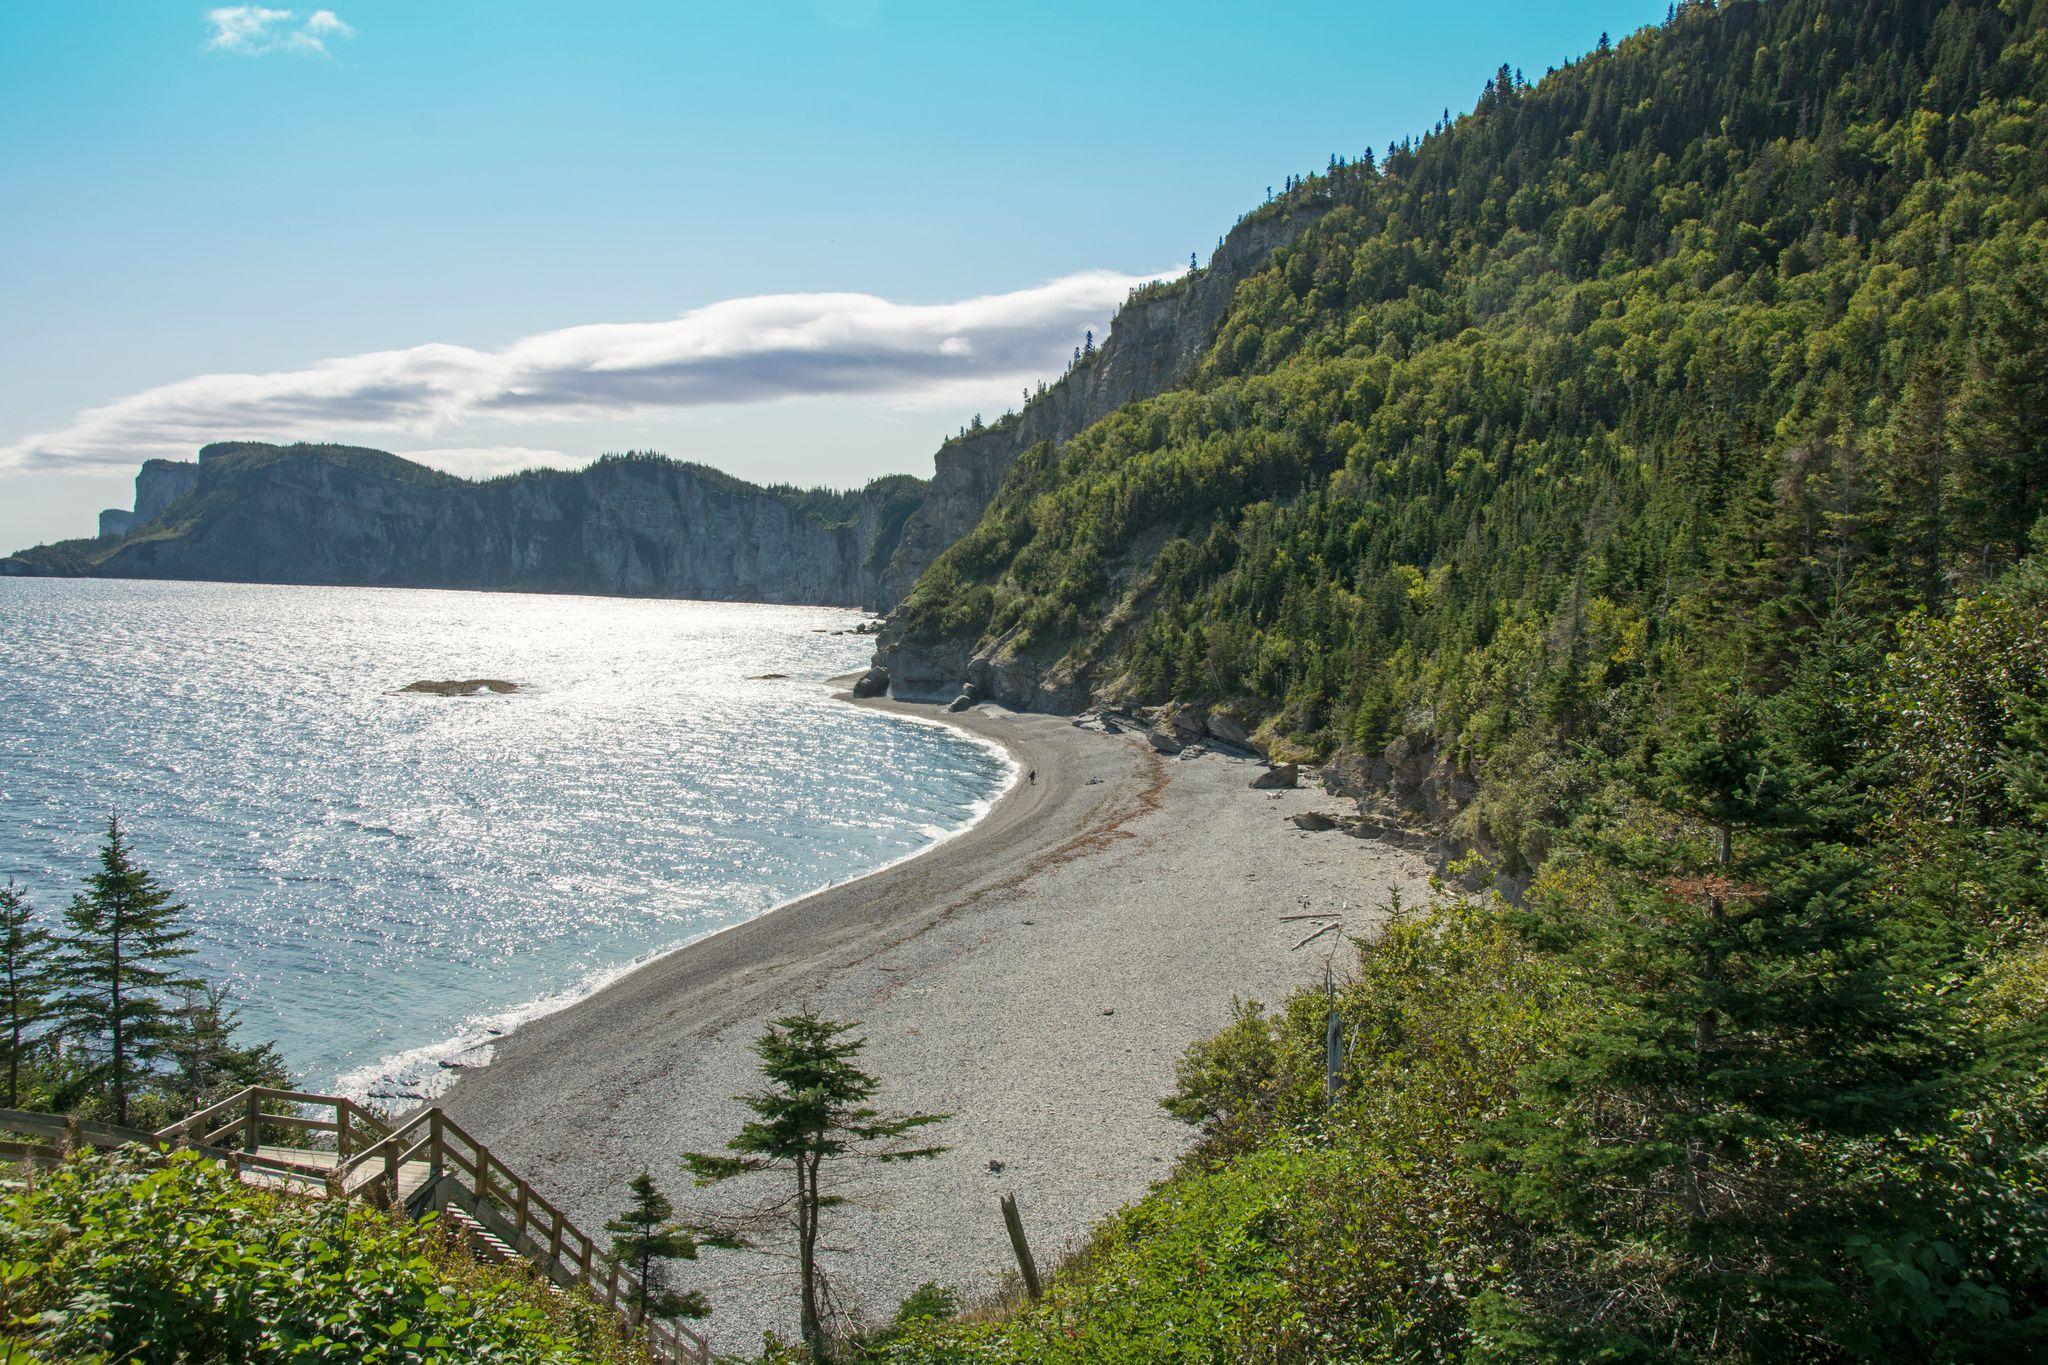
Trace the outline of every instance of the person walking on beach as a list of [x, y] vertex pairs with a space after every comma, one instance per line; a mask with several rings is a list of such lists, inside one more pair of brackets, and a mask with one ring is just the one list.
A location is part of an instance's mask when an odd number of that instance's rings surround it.
[[1028, 783], [1035, 786], [1036, 778], [1036, 773], [1034, 768], [1028, 771]]

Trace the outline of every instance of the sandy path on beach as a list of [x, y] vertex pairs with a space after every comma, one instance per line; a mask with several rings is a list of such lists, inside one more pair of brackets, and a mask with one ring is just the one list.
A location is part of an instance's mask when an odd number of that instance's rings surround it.
[[[854, 1190], [860, 1202], [829, 1214], [839, 1301], [880, 1319], [923, 1280], [983, 1291], [1013, 1264], [996, 1199], [1016, 1192], [1042, 1268], [1165, 1173], [1191, 1134], [1157, 1107], [1186, 1045], [1225, 1023], [1234, 994], [1273, 1001], [1294, 984], [1320, 978], [1340, 936], [1290, 950], [1312, 926], [1278, 916], [1348, 906], [1347, 931], [1365, 933], [1391, 886], [1414, 898], [1428, 875], [1417, 855], [1339, 833], [1300, 833], [1285, 816], [1337, 805], [1318, 791], [1252, 792], [1257, 764], [1216, 754], [1166, 758], [1139, 739], [1077, 728], [1065, 718], [980, 708], [944, 720], [1001, 742], [1038, 780], [1016, 785], [977, 826], [921, 856], [794, 903], [653, 962], [565, 1011], [531, 1022], [500, 1042], [492, 1066], [464, 1077], [444, 1100], [447, 1111], [596, 1235], [634, 1173], [650, 1169], [681, 1210], [715, 1209], [745, 1190], [696, 1191], [676, 1165], [681, 1151], [717, 1148], [747, 1114], [731, 1097], [756, 1085], [752, 1044], [767, 1020], [802, 1006], [861, 1023], [885, 1105], [954, 1114], [935, 1134], [953, 1149], [933, 1161], [870, 1167]], [[713, 1342], [737, 1350], [794, 1324], [793, 1268], [781, 1259], [710, 1251], [677, 1279], [711, 1296]], [[864, 702], [931, 717], [936, 707]]]

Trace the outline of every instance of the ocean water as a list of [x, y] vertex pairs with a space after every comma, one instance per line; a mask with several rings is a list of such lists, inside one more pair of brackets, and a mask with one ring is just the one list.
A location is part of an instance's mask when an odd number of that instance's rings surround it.
[[[431, 1093], [519, 1019], [573, 1000], [636, 962], [924, 849], [975, 820], [1014, 774], [1002, 754], [949, 730], [835, 703], [821, 680], [865, 664], [871, 642], [843, 632], [862, 618], [836, 609], [459, 592], [0, 578], [0, 879], [12, 877], [53, 921], [86, 872], [110, 812], [117, 809], [141, 859], [191, 905], [193, 967], [233, 989], [249, 1037], [274, 1038], [301, 1084], [385, 1097]], [[399, 692], [411, 680], [474, 677], [513, 680], [517, 695], [448, 698]]]

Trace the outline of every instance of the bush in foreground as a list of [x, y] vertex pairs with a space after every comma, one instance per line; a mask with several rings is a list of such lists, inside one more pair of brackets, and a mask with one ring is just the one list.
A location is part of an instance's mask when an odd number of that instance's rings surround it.
[[609, 1311], [574, 1293], [556, 1294], [530, 1272], [482, 1266], [431, 1220], [411, 1224], [354, 1201], [323, 1202], [277, 1195], [238, 1183], [221, 1166], [192, 1154], [84, 1153], [54, 1172], [38, 1172], [0, 1199], [0, 1327], [14, 1360], [24, 1348], [52, 1360], [429, 1362], [478, 1361], [572, 1365], [637, 1365], [645, 1360]]

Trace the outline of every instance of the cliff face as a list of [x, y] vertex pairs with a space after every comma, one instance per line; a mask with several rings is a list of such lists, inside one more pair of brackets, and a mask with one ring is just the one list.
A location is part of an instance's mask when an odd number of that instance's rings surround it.
[[[1175, 388], [1189, 377], [1238, 285], [1322, 211], [1299, 205], [1239, 223], [1201, 272], [1138, 295], [1121, 310], [1101, 348], [1006, 421], [942, 446], [933, 481], [885, 478], [852, 495], [760, 488], [706, 468], [649, 456], [608, 459], [578, 472], [536, 471], [483, 483], [463, 481], [380, 451], [351, 447], [225, 443], [207, 447], [196, 462], [149, 460], [138, 473], [133, 518], [116, 509], [102, 518], [102, 539], [39, 547], [8, 561], [10, 571], [260, 582], [499, 589], [708, 598], [889, 608], [898, 603], [937, 556], [979, 522], [1019, 455], [1043, 442], [1062, 443], [1126, 403]], [[933, 658], [924, 671], [957, 684], [961, 660]], [[906, 679], [919, 671], [917, 661], [901, 660]]]
[[[1005, 424], [949, 442], [939, 451], [930, 491], [907, 525], [880, 585], [883, 603], [896, 608], [936, 557], [979, 524], [1020, 455], [1044, 441], [1060, 445], [1126, 403], [1169, 391], [1187, 382], [1240, 284], [1326, 210], [1319, 204], [1303, 204], [1243, 221], [1229, 234], [1205, 270], [1133, 300], [1120, 311], [1103, 346]], [[1070, 671], [1051, 673], [1007, 654], [1008, 639], [984, 645], [965, 637], [913, 638], [900, 614], [893, 611], [878, 640], [875, 663], [898, 698], [949, 699], [964, 690], [1023, 709], [1072, 710], [1086, 703], [1088, 680]]]
[[[920, 480], [885, 479], [856, 494], [810, 494], [758, 487], [705, 468], [650, 456], [607, 459], [579, 472], [539, 471], [478, 484], [460, 480], [378, 451], [344, 447], [251, 445], [209, 446], [196, 466], [157, 461], [139, 480], [135, 532], [88, 555], [84, 571], [98, 575], [261, 582], [531, 590], [859, 606], [875, 600], [882, 571], [906, 517], [923, 494]], [[171, 502], [155, 501], [176, 479], [188, 484]]]
[[1062, 443], [1128, 402], [1162, 393], [1186, 381], [1238, 285], [1323, 211], [1318, 205], [1242, 221], [1229, 233], [1206, 269], [1133, 300], [1120, 310], [1100, 350], [1030, 402], [1013, 420], [949, 441], [936, 453], [934, 478], [922, 505], [906, 525], [879, 585], [884, 609], [900, 602], [932, 560], [977, 524], [1018, 456], [1042, 442]]
[[200, 478], [200, 467], [198, 463], [153, 459], [144, 462], [135, 479], [134, 526], [140, 527], [156, 521], [173, 503], [197, 486]]

